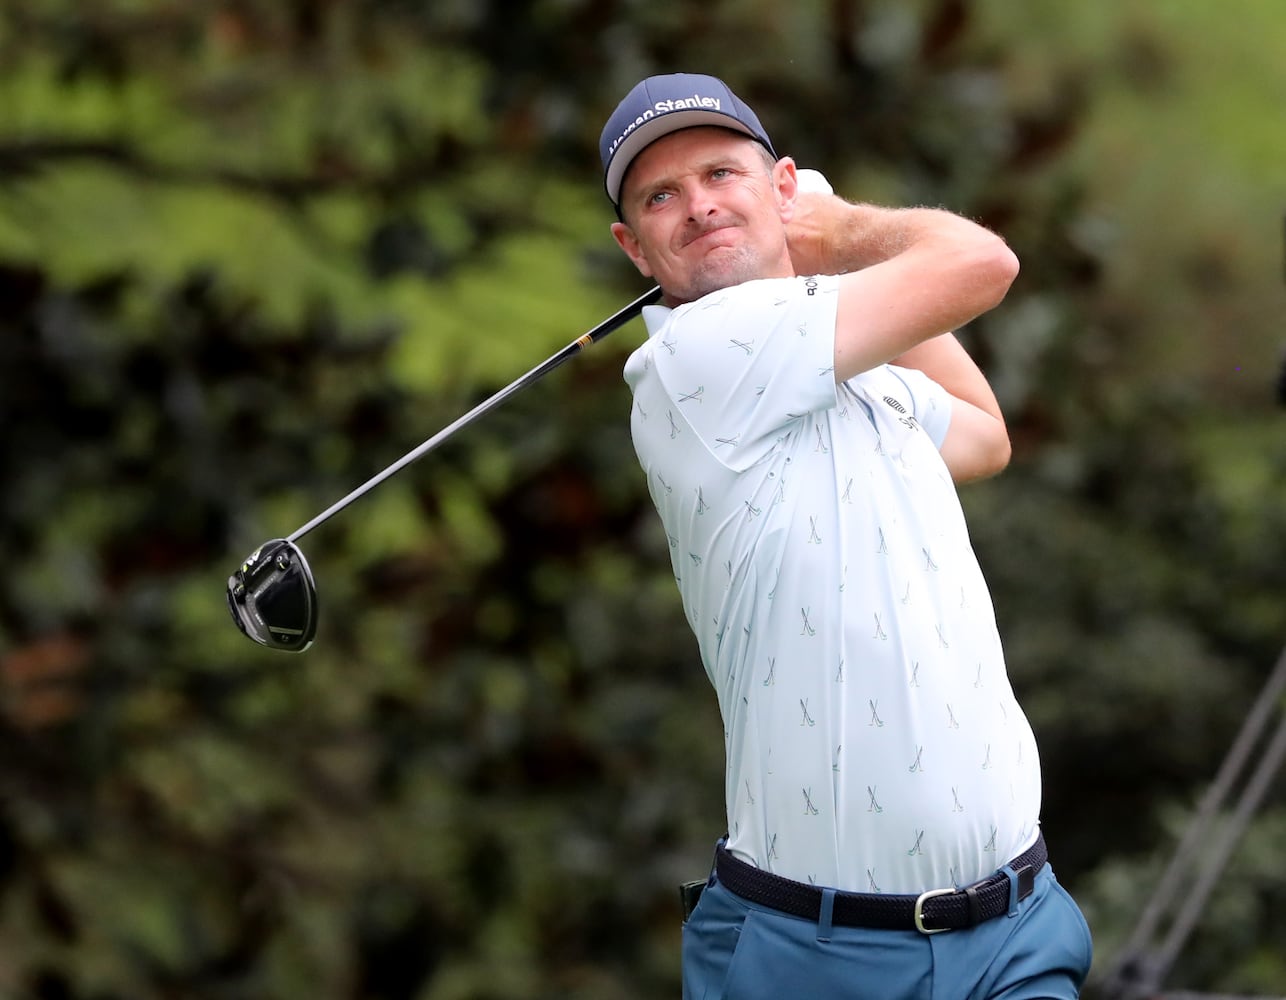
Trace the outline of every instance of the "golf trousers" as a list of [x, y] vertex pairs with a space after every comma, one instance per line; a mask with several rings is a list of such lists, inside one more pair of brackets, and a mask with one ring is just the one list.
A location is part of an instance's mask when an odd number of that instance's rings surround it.
[[1089, 930], [1081, 911], [1046, 865], [1036, 877], [1033, 892], [1009, 913], [968, 928], [929, 935], [913, 930], [890, 930], [824, 925], [755, 904], [733, 894], [713, 876], [683, 929], [683, 1000], [1023, 1000], [1076, 998], [1090, 966], [1093, 951]]

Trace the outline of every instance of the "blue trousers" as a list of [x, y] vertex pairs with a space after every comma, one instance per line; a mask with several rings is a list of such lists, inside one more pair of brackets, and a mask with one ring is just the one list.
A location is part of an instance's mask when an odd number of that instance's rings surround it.
[[1093, 958], [1089, 929], [1080, 910], [1046, 865], [1036, 878], [1034, 891], [1010, 913], [969, 928], [926, 936], [914, 930], [903, 931], [824, 926], [754, 904], [735, 895], [712, 878], [683, 930], [683, 1000], [958, 1000], [1075, 1000]]

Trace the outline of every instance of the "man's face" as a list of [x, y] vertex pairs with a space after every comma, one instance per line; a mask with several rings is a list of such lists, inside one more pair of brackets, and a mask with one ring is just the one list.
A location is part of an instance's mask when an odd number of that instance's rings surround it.
[[613, 236], [642, 273], [660, 284], [670, 305], [691, 301], [715, 290], [759, 278], [793, 275], [784, 231], [795, 197], [795, 167], [787, 158], [770, 167], [758, 142], [718, 127], [696, 127], [665, 135], [645, 148], [630, 165], [621, 194], [621, 209], [625, 222], [612, 225]]

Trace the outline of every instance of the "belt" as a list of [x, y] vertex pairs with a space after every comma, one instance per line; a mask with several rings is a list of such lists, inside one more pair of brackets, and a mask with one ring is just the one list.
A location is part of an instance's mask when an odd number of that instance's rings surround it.
[[[831, 921], [835, 925], [882, 929], [917, 930], [925, 934], [970, 927], [1010, 912], [1011, 882], [1007, 868], [1016, 876], [1018, 901], [1024, 899], [1033, 892], [1035, 876], [1048, 861], [1047, 850], [1042, 833], [1033, 846], [990, 877], [960, 889], [933, 889], [916, 895], [870, 894], [835, 891]], [[740, 860], [726, 850], [721, 842], [716, 850], [716, 872], [719, 882], [736, 895], [774, 910], [815, 921], [821, 919], [824, 895], [823, 889], [772, 874]]]

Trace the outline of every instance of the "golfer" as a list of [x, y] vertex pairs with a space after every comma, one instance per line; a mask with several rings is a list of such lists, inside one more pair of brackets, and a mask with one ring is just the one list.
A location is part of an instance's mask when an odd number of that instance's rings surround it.
[[950, 332], [1001, 303], [1019, 266], [1002, 238], [947, 211], [854, 205], [825, 192], [824, 180], [778, 155], [757, 116], [717, 78], [681, 74], [651, 77], [630, 90], [604, 128], [601, 145], [606, 191], [618, 214], [612, 236], [641, 272], [662, 286], [662, 304], [644, 310], [649, 338], [626, 363], [634, 446], [669, 541], [673, 573], [723, 718], [727, 831], [682, 937], [685, 999], [1075, 998], [1091, 961], [1091, 941], [1084, 917], [1053, 876], [1039, 823], [1041, 783], [1036, 741], [1009, 683], [989, 593], [970, 543], [954, 483], [998, 473], [1011, 449], [1002, 413], [984, 377]]

